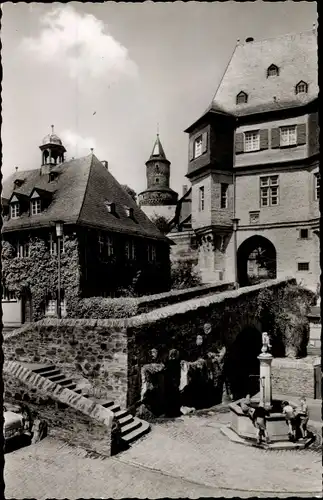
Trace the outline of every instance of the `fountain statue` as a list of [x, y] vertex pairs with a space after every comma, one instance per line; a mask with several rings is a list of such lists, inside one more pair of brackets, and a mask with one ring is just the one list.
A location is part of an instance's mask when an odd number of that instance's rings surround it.
[[271, 348], [269, 336], [267, 332], [263, 332], [262, 337], [263, 347], [262, 345], [261, 354], [257, 357], [260, 362], [260, 403], [265, 409], [270, 410], [272, 409], [272, 388], [271, 369], [271, 365], [273, 357], [269, 351], [270, 347]]

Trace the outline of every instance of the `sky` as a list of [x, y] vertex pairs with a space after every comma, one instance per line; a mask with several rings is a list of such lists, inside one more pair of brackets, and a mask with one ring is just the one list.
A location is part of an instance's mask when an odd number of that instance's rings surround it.
[[67, 149], [66, 158], [85, 156], [94, 148], [94, 153], [99, 159], [108, 161], [110, 171], [120, 183], [129, 185], [138, 193], [146, 188], [146, 162], [151, 154], [158, 127], [162, 144], [171, 165], [171, 187], [181, 195], [183, 183], [187, 185], [188, 135], [183, 131], [202, 115], [211, 102], [238, 39], [242, 41], [251, 36], [256, 40], [308, 30], [317, 22], [316, 2], [257, 2], [222, 2], [206, 3], [194, 2], [154, 3], [149, 1], [141, 4], [107, 2], [102, 4], [71, 2], [67, 4], [53, 3], [5, 3], [2, 7], [3, 120], [2, 125], [2, 174], [5, 179], [17, 166], [19, 170], [39, 169], [41, 161], [39, 146], [44, 136], [50, 132], [52, 123]]

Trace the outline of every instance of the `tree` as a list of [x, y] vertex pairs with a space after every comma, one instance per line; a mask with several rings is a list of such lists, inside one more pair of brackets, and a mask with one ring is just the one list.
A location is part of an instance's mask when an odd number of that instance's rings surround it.
[[170, 229], [169, 226], [169, 221], [163, 216], [157, 216], [157, 215], [151, 219], [152, 221], [157, 227], [161, 233], [166, 234], [168, 233]]
[[126, 185], [122, 185], [122, 188], [130, 195], [132, 199], [136, 202], [137, 193], [131, 188], [128, 185], [124, 184]]

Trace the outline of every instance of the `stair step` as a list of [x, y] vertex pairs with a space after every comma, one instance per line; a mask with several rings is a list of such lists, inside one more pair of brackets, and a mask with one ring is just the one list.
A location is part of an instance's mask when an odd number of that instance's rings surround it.
[[142, 424], [140, 420], [138, 419], [133, 419], [133, 421], [121, 427], [121, 435], [122, 437], [127, 434], [139, 428]]
[[76, 383], [75, 385], [72, 380], [68, 378], [63, 378], [63, 379], [55, 381], [53, 380], [51, 380], [52, 382], [57, 384], [60, 385], [64, 386], [64, 387], [68, 385], [74, 384], [74, 387], [76, 387]]
[[117, 418], [118, 422], [119, 422], [120, 426], [124, 426], [134, 421], [134, 417], [130, 414], [128, 414], [121, 418]]
[[109, 408], [112, 412], [116, 413], [116, 412], [120, 411], [120, 406], [117, 404], [112, 404], [114, 405], [109, 407]]
[[61, 370], [57, 368], [53, 368], [49, 369], [38, 374], [44, 377], [48, 377], [58, 375], [62, 372], [59, 371]]
[[114, 412], [114, 414], [115, 418], [119, 420], [127, 415], [128, 415], [128, 411], [126, 410], [121, 410]]
[[64, 388], [68, 389], [72, 391], [74, 391], [76, 387], [76, 384], [74, 383], [70, 383], [72, 384], [64, 385]]
[[150, 425], [147, 423], [149, 422], [141, 421], [140, 420], [141, 426], [135, 429], [131, 432], [123, 436], [122, 437], [123, 440], [129, 444], [138, 439], [150, 431]]
[[66, 378], [64, 374], [62, 373], [58, 373], [60, 374], [56, 374], [47, 376], [45, 377], [52, 381], [57, 381], [61, 379], [65, 379]]
[[54, 365], [48, 365], [38, 368], [33, 369], [32, 371], [35, 373], [42, 374], [40, 373], [45, 372], [52, 369], [54, 369], [57, 367]]
[[100, 401], [99, 404], [105, 408], [112, 408], [110, 407], [114, 406], [114, 402], [112, 401], [105, 401], [101, 403]]
[[82, 389], [80, 388], [75, 388], [74, 391], [76, 393], [83, 396], [84, 397], [86, 396], [83, 394], [82, 393]]

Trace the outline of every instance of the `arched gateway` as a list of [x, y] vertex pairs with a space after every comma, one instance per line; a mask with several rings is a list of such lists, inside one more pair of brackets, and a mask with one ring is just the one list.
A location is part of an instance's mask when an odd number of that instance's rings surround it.
[[256, 235], [249, 238], [242, 243], [239, 248], [237, 254], [238, 280], [240, 286], [246, 286], [260, 282], [263, 280], [271, 279], [275, 279], [277, 273], [276, 250], [273, 244], [266, 238], [260, 235]]

